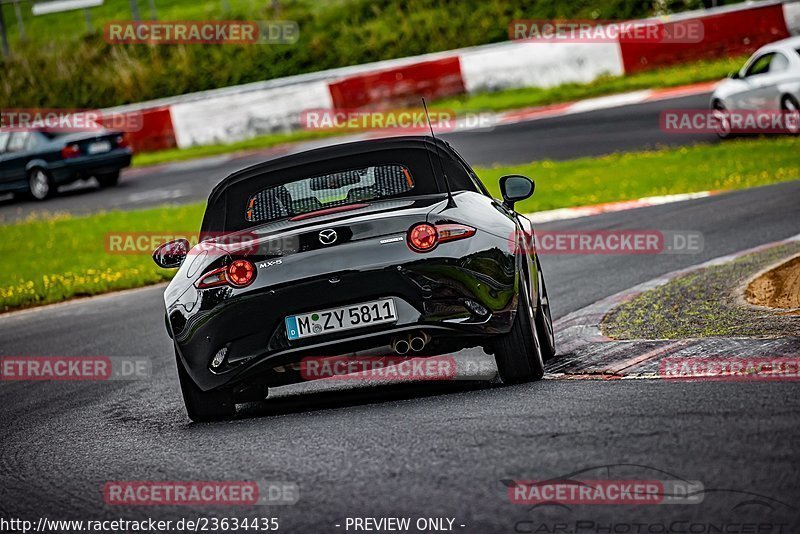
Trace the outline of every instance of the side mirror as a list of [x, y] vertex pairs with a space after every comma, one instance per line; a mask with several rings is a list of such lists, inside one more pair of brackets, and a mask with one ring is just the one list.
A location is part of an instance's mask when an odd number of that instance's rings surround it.
[[529, 198], [533, 194], [535, 187], [534, 182], [528, 177], [521, 175], [507, 175], [500, 178], [499, 184], [504, 201], [504, 205], [510, 209], [514, 209], [514, 204], [519, 201]]
[[741, 79], [740, 73], [737, 71], [729, 73], [728, 78], [735, 80]]
[[178, 239], [163, 244], [154, 251], [152, 256], [155, 263], [162, 268], [179, 268], [187, 256], [190, 249], [189, 241], [185, 239]]

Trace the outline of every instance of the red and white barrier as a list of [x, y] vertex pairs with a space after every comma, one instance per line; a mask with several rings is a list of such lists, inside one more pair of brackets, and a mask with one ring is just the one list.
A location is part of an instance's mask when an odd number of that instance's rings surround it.
[[421, 96], [431, 100], [465, 93], [464, 79], [458, 56], [399, 66], [388, 69], [357, 74], [334, 81], [328, 84], [334, 107], [338, 109], [373, 108], [410, 104], [418, 104]]
[[172, 112], [170, 107], [158, 107], [160, 108], [147, 109], [136, 113], [140, 113], [142, 124], [142, 128], [137, 131], [125, 134], [130, 144], [134, 151], [139, 152], [154, 151], [178, 147], [175, 135], [175, 131], [172, 119]]
[[614, 43], [564, 43], [515, 41], [487, 47], [480, 47], [459, 53], [464, 82], [468, 93], [473, 93], [523, 87], [552, 87], [567, 83], [587, 83], [603, 75], [624, 75], [623, 66], [618, 44]]
[[311, 108], [330, 109], [332, 104], [327, 82], [318, 81], [302, 84], [290, 85], [245, 92], [219, 95], [205, 99], [171, 105], [173, 125], [178, 146], [182, 148], [190, 146], [223, 143], [250, 138], [263, 133], [286, 132], [300, 128], [300, 112]]
[[729, 9], [718, 13], [695, 15], [691, 18], [684, 16], [675, 16], [662, 21], [668, 32], [673, 32], [688, 21], [701, 21], [704, 32], [703, 40], [699, 43], [663, 42], [659, 43], [635, 42], [621, 42], [619, 46], [623, 58], [625, 73], [630, 73], [692, 61], [751, 53], [762, 46], [790, 36], [790, 29], [784, 17], [784, 6], [779, 4], [749, 6], [745, 9]]
[[794, 35], [800, 34], [800, 2], [783, 3], [783, 12], [784, 20], [790, 33]]
[[144, 112], [144, 129], [129, 135], [135, 149], [146, 150], [230, 142], [279, 131], [298, 129], [300, 113], [307, 109], [371, 109], [416, 103], [421, 95], [431, 100], [454, 95], [523, 87], [552, 87], [567, 83], [588, 83], [604, 75], [620, 75], [688, 61], [749, 53], [767, 43], [800, 33], [800, 1], [770, 0], [686, 13], [657, 19], [660, 24], [674, 28], [691, 21], [703, 23], [704, 37], [701, 42], [593, 42], [515, 41], [342, 68], [176, 97], [109, 110], [114, 113]]

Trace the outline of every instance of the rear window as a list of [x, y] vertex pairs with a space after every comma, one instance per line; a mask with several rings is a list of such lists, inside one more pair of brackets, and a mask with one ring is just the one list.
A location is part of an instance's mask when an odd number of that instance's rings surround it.
[[6, 150], [8, 152], [16, 152], [24, 150], [29, 139], [31, 135], [27, 132], [13, 132], [7, 145]]
[[334, 207], [369, 201], [391, 198], [407, 194], [414, 189], [414, 182], [408, 168], [399, 164], [384, 164], [341, 171], [288, 182], [265, 189], [252, 196], [248, 201], [245, 216], [247, 221], [253, 223], [268, 222]]
[[71, 135], [71, 133], [65, 132], [55, 132], [43, 130], [40, 130], [40, 133], [49, 140], [58, 139], [56, 138], [64, 137], [68, 135]]

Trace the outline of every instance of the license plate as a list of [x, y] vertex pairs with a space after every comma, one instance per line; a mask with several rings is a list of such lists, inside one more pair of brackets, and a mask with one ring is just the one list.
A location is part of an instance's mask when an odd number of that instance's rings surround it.
[[288, 340], [294, 340], [314, 336], [386, 323], [396, 322], [397, 316], [393, 299], [389, 298], [354, 305], [285, 317]]
[[99, 142], [95, 142], [88, 145], [87, 150], [88, 154], [94, 154], [106, 152], [110, 151], [111, 147], [110, 142], [106, 141], [101, 141]]

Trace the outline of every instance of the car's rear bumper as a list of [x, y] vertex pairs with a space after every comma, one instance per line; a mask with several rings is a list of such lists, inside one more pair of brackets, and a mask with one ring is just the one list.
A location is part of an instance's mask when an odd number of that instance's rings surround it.
[[[338, 355], [350, 355], [354, 357], [385, 358], [401, 358], [390, 347], [395, 338], [408, 338], [421, 334], [431, 341], [421, 352], [410, 351], [403, 356], [409, 358], [430, 356], [436, 354], [448, 354], [465, 347], [486, 345], [492, 336], [509, 329], [513, 320], [513, 314], [510, 310], [481, 318], [483, 324], [462, 322], [432, 321], [421, 320], [394, 324], [378, 328], [349, 331], [348, 336], [325, 340], [310, 346], [291, 348], [270, 353], [264, 353], [245, 362], [227, 376], [215, 375], [225, 379], [222, 386], [231, 388], [237, 397], [244, 392], [248, 394], [255, 390], [262, 393], [249, 400], [262, 400], [265, 396], [266, 388], [318, 379], [323, 377], [310, 377], [298, 371], [302, 362]], [[444, 351], [441, 347], [454, 347]]]
[[[384, 348], [388, 357], [392, 338], [404, 332], [423, 331], [432, 339], [429, 349], [488, 345], [492, 336], [509, 331], [513, 323], [518, 287], [518, 259], [512, 252], [502, 250], [505, 240], [484, 234], [459, 246], [459, 256], [454, 258], [438, 252], [409, 256], [409, 261], [372, 269], [331, 273], [336, 275], [311, 277], [280, 286], [267, 286], [251, 295], [229, 298], [229, 288], [199, 290], [189, 286], [178, 301], [169, 307], [169, 327], [182, 361], [193, 380], [204, 390], [231, 386], [254, 380], [269, 382], [272, 369], [313, 356], [331, 356]], [[398, 317], [396, 322], [291, 341], [286, 337], [285, 316], [374, 301], [386, 297], [394, 298]], [[211, 371], [210, 363], [216, 353], [224, 347], [227, 351], [225, 363], [219, 370]]]
[[65, 184], [82, 178], [86, 178], [100, 174], [108, 174], [116, 172], [131, 165], [132, 153], [130, 149], [124, 149], [116, 149], [106, 153], [63, 160], [51, 163], [48, 168], [54, 181], [57, 185]]

